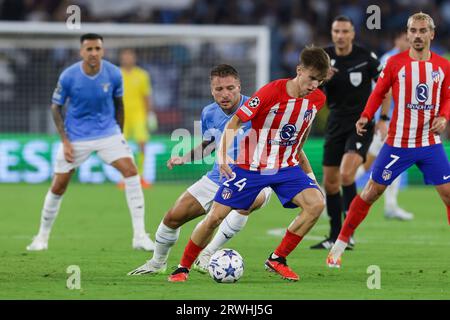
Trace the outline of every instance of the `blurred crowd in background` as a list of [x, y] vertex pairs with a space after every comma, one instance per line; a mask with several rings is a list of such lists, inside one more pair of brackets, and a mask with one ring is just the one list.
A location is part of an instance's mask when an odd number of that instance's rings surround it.
[[[341, 14], [349, 16], [354, 22], [357, 34], [357, 41], [380, 55], [391, 48], [393, 32], [405, 28], [406, 20], [411, 13], [421, 11], [428, 13], [434, 18], [437, 29], [436, 39], [433, 43], [433, 49], [440, 54], [450, 51], [450, 0], [383, 0], [379, 1], [355, 0], [213, 0], [83, 0], [74, 1], [60, 0], [0, 0], [0, 20], [53, 21], [64, 21], [67, 17], [66, 8], [73, 3], [79, 5], [82, 12], [82, 22], [108, 22], [131, 23], [240, 25], [267, 25], [271, 31], [271, 78], [290, 76], [298, 60], [298, 53], [305, 44], [326, 45], [330, 40], [330, 24], [334, 16]], [[370, 30], [366, 28], [367, 6], [377, 4], [381, 10], [381, 30]]]
[[[270, 80], [294, 76], [301, 49], [308, 44], [323, 46], [331, 44], [330, 28], [333, 18], [341, 14], [349, 17], [355, 22], [356, 42], [381, 55], [393, 47], [393, 37], [398, 31], [406, 29], [407, 18], [414, 12], [422, 11], [432, 15], [437, 28], [435, 39], [432, 43], [432, 50], [440, 54], [450, 54], [450, 0], [383, 0], [379, 1], [353, 0], [136, 0], [0, 0], [0, 21], [65, 22], [69, 15], [67, 8], [71, 5], [78, 5], [81, 10], [81, 24], [92, 22], [155, 24], [174, 25], [221, 25], [246, 26], [261, 25], [270, 28]], [[204, 43], [194, 50], [192, 44], [173, 44], [143, 46], [142, 38], [137, 34], [134, 40], [139, 65], [150, 72], [152, 79], [154, 108], [160, 123], [158, 133], [167, 134], [178, 128], [192, 130], [194, 121], [199, 119], [201, 107], [211, 102], [208, 76], [210, 67], [218, 63], [229, 63], [236, 67], [241, 74], [243, 94], [250, 95], [256, 90], [254, 44], [238, 42], [229, 47], [220, 34], [210, 43]], [[59, 74], [63, 69], [79, 59], [76, 41], [71, 48], [58, 44], [58, 39], [51, 37], [43, 44], [19, 47], [24, 44], [30, 44], [30, 38], [15, 39], [20, 46], [12, 49], [2, 46], [0, 50], [0, 110], [5, 109], [0, 120], [0, 132], [56, 133], [49, 110], [49, 102]], [[377, 4], [381, 11], [381, 29], [369, 30], [365, 24], [370, 14], [366, 12], [369, 5]], [[119, 38], [114, 39], [109, 36], [106, 45], [106, 58], [118, 64], [118, 44], [123, 41]], [[327, 111], [319, 113], [312, 135], [321, 135], [324, 129]]]

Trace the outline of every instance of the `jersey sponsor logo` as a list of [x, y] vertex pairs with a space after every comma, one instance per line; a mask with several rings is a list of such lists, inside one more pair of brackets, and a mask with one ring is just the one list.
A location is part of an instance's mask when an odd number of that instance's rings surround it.
[[428, 100], [429, 93], [429, 89], [427, 84], [423, 83], [421, 83], [416, 86], [415, 94], [416, 92], [416, 99], [421, 103], [423, 103]]
[[250, 100], [248, 104], [248, 106], [252, 108], [256, 108], [260, 103], [260, 99], [256, 96]]
[[433, 110], [435, 106], [436, 105], [430, 105], [424, 104], [426, 105], [420, 104], [414, 104], [408, 103], [406, 107], [409, 109], [414, 110], [425, 110], [425, 111], [429, 110]]
[[283, 141], [287, 141], [291, 139], [294, 135], [296, 131], [296, 126], [292, 124], [287, 124], [283, 126], [280, 133], [280, 137]]
[[350, 80], [351, 84], [355, 87], [359, 86], [362, 82], [362, 72], [350, 72], [349, 75]]
[[382, 177], [384, 181], [385, 181], [389, 180], [392, 176], [392, 171], [385, 169], [382, 174]]
[[230, 199], [232, 195], [233, 191], [232, 190], [228, 188], [224, 188], [222, 192], [221, 197], [225, 200]]
[[435, 83], [439, 83], [440, 79], [440, 76], [439, 71], [432, 71], [431, 75], [432, 79]]

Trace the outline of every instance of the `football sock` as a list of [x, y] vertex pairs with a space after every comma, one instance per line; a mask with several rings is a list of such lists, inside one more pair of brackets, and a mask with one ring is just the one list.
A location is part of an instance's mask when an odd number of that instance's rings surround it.
[[49, 190], [46, 195], [41, 215], [41, 221], [38, 236], [48, 237], [51, 231], [52, 226], [58, 214], [62, 200], [62, 195], [57, 195], [53, 193]]
[[352, 201], [356, 195], [357, 193], [356, 183], [353, 183], [347, 186], [342, 186], [343, 194], [343, 200], [344, 212], [346, 213], [348, 210]]
[[342, 241], [343, 240], [337, 240], [333, 246], [330, 252], [335, 260], [343, 254], [347, 246], [347, 243]]
[[180, 266], [185, 268], [190, 269], [193, 263], [203, 249], [203, 248], [197, 245], [190, 239], [184, 251], [183, 256], [180, 262]]
[[281, 257], [285, 258], [295, 249], [302, 239], [303, 237], [300, 236], [287, 230], [286, 231], [285, 235], [283, 238], [281, 242], [274, 252], [275, 255]]
[[232, 210], [222, 222], [219, 227], [218, 231], [212, 240], [204, 250], [206, 252], [212, 254], [222, 247], [228, 241], [237, 233], [244, 227], [249, 217], [241, 214], [235, 210]]
[[384, 205], [384, 210], [387, 211], [394, 211], [398, 207], [397, 198], [400, 185], [400, 176], [393, 181], [391, 185], [387, 187], [385, 194]]
[[357, 170], [355, 176], [355, 180], [357, 180], [362, 176], [364, 175], [366, 171], [365, 170], [364, 166], [362, 165], [360, 165]]
[[340, 192], [332, 195], [326, 195], [326, 200], [327, 212], [330, 218], [330, 237], [332, 240], [336, 240], [339, 233], [341, 229], [342, 223], [341, 215], [342, 213], [342, 202]]
[[352, 202], [346, 218], [343, 225], [342, 229], [339, 235], [338, 239], [344, 242], [348, 243], [350, 237], [358, 226], [364, 219], [367, 215], [371, 205], [367, 203], [358, 195], [357, 195]]
[[176, 242], [178, 240], [181, 228], [174, 229], [167, 227], [162, 221], [158, 227], [155, 237], [155, 248], [152, 260], [153, 259], [156, 262], [161, 264], [166, 262], [171, 248]]
[[130, 177], [124, 178], [125, 188], [126, 197], [132, 220], [132, 224], [133, 228], [134, 236], [142, 236], [145, 232], [145, 227], [144, 216], [145, 212], [144, 197], [142, 190], [140, 179], [139, 175]]

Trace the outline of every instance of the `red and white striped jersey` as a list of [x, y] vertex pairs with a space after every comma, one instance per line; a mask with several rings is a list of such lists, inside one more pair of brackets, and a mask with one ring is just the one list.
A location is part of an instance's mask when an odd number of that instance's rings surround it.
[[409, 50], [390, 57], [386, 66], [381, 73], [374, 90], [369, 98], [362, 115], [370, 120], [380, 105], [386, 93], [392, 88], [392, 94], [394, 101], [394, 109], [388, 132], [386, 143], [392, 147], [411, 148], [430, 146], [441, 142], [439, 135], [429, 131], [435, 117], [444, 116], [448, 121], [450, 114], [450, 62], [444, 58], [432, 52], [429, 60], [423, 61], [413, 60], [409, 55]]
[[256, 92], [253, 96], [242, 105], [236, 114], [243, 122], [252, 121], [252, 126], [245, 138], [241, 140], [240, 149], [237, 164], [242, 168], [248, 170], [276, 169], [298, 165], [300, 153], [298, 147], [306, 131], [313, 121], [317, 112], [323, 107], [326, 97], [319, 88], [302, 98], [294, 98], [288, 95], [286, 87], [288, 79], [281, 79], [269, 83]]

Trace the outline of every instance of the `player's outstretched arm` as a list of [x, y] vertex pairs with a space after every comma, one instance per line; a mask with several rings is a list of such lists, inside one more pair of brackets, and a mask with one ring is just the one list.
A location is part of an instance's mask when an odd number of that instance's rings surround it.
[[124, 120], [125, 115], [124, 114], [124, 109], [123, 98], [121, 97], [115, 97], [114, 99], [115, 113], [115, 117], [117, 122], [119, 126], [121, 131], [123, 132]]
[[54, 103], [51, 105], [51, 109], [54, 122], [63, 144], [64, 155], [67, 162], [71, 162], [70, 163], [74, 161], [73, 154], [73, 149], [71, 144], [66, 134], [64, 124], [64, 120], [62, 110], [62, 106]]
[[168, 169], [172, 170], [174, 166], [179, 166], [189, 162], [198, 160], [202, 159], [212, 153], [215, 148], [214, 146], [215, 144], [213, 140], [209, 141], [205, 140], [196, 147], [182, 157], [178, 156], [171, 157], [166, 164]]
[[238, 130], [242, 124], [242, 120], [236, 115], [234, 115], [227, 124], [222, 135], [219, 147], [217, 156], [218, 160], [220, 174], [228, 179], [232, 177], [233, 173], [229, 165], [230, 159], [228, 155], [227, 156], [227, 151], [232, 142], [233, 142]]

